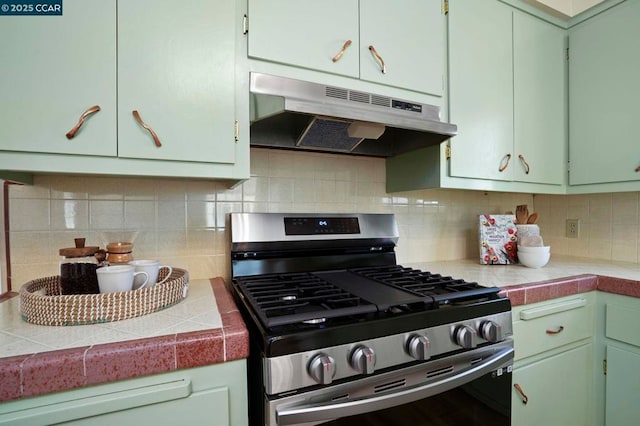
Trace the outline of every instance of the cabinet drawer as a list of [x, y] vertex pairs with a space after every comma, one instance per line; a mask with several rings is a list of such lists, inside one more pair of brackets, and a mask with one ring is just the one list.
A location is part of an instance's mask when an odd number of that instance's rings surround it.
[[640, 330], [636, 324], [640, 315], [639, 310], [612, 304], [606, 304], [606, 316], [605, 329], [606, 337], [640, 347]]
[[514, 328], [515, 359], [521, 359], [583, 339], [590, 337], [593, 331], [593, 304], [589, 297], [583, 296], [555, 300], [521, 307], [513, 311]]

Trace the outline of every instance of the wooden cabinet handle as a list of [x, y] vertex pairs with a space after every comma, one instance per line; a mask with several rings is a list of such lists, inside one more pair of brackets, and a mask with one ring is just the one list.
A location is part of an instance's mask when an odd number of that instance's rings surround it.
[[133, 109], [132, 114], [138, 123], [149, 132], [153, 139], [155, 144], [158, 148], [162, 146], [160, 141], [157, 135], [150, 126], [147, 125], [141, 118], [138, 111]]
[[520, 385], [516, 383], [516, 384], [513, 385], [517, 392], [521, 398], [524, 405], [526, 405], [528, 402], [528, 397], [524, 392]]
[[640, 172], [640, 166], [638, 166], [637, 168], [636, 166], [635, 172]]
[[564, 330], [564, 328], [563, 326], [559, 326], [556, 330], [552, 330], [548, 329], [546, 330], [546, 334], [551, 335], [556, 335], [560, 333]]
[[72, 139], [76, 134], [84, 123], [84, 120], [89, 116], [101, 110], [100, 106], [96, 105], [95, 105], [86, 110], [80, 117], [78, 122], [70, 131], [65, 134], [68, 139]]
[[523, 164], [525, 167], [525, 174], [529, 174], [530, 170], [530, 166], [522, 154], [518, 154], [520, 155], [518, 156], [520, 160]]
[[511, 154], [509, 153], [504, 157], [499, 168], [499, 172], [504, 172], [507, 168], [509, 164], [511, 158]]
[[386, 72], [386, 67], [383, 59], [376, 50], [374, 46], [370, 44], [369, 49], [371, 53], [372, 53], [379, 63], [380, 65], [381, 71], [384, 75]]
[[347, 49], [351, 46], [352, 42], [352, 40], [348, 40], [343, 44], [342, 48], [332, 59], [333, 62], [336, 62], [341, 59]]

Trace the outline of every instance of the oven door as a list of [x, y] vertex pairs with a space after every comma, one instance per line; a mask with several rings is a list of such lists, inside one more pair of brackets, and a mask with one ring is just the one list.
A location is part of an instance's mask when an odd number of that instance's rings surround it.
[[265, 413], [268, 426], [328, 424], [333, 425], [375, 424], [412, 425], [509, 425], [511, 413], [511, 375], [513, 356], [513, 341], [508, 339], [500, 343], [395, 370], [294, 395], [275, 399], [266, 398]]

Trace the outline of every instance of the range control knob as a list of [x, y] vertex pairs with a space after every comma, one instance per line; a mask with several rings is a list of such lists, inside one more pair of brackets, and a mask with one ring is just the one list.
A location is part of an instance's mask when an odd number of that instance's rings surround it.
[[412, 357], [417, 360], [428, 360], [430, 357], [429, 348], [430, 342], [426, 336], [414, 334], [410, 336], [408, 340], [406, 349], [408, 354]]
[[501, 325], [496, 323], [492, 321], [485, 321], [480, 325], [479, 330], [480, 336], [486, 340], [493, 343], [503, 340], [503, 336], [502, 329]]
[[354, 369], [362, 374], [372, 374], [374, 370], [376, 359], [375, 353], [373, 349], [369, 347], [365, 346], [357, 346], [351, 353], [349, 360], [351, 365]]
[[308, 373], [318, 384], [329, 384], [331, 383], [336, 372], [336, 364], [334, 358], [325, 354], [319, 354], [312, 358], [308, 366]]
[[477, 333], [471, 326], [459, 326], [455, 329], [453, 337], [454, 343], [455, 343], [464, 348], [467, 349], [475, 348], [477, 345]]

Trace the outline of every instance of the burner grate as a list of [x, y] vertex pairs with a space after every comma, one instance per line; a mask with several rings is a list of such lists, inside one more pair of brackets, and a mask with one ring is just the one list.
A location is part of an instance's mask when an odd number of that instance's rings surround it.
[[262, 322], [268, 327], [310, 321], [322, 321], [328, 318], [373, 312], [377, 310], [376, 306], [316, 276], [306, 273], [289, 273], [242, 277], [235, 279], [243, 294], [249, 299], [256, 310]]
[[500, 289], [493, 287], [484, 287], [474, 282], [468, 282], [463, 280], [411, 268], [403, 267], [398, 265], [391, 266], [356, 268], [351, 271], [361, 276], [423, 296], [432, 297], [438, 305], [444, 305], [462, 301], [479, 300], [489, 297], [494, 297]]

